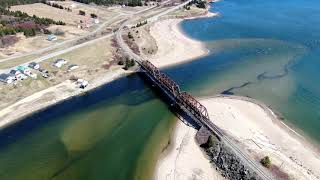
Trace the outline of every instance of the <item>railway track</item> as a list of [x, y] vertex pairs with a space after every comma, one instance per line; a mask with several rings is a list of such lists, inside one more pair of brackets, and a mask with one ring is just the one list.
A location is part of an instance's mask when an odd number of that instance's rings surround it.
[[[164, 74], [150, 62], [143, 59], [132, 51], [124, 41], [122, 38], [122, 29], [130, 22], [126, 20], [120, 27], [116, 34], [116, 38], [118, 43], [121, 48], [128, 56], [136, 61], [140, 66], [143, 72], [146, 73], [146, 77], [150, 79], [153, 83], [157, 85], [160, 89], [165, 94], [197, 123], [201, 126], [205, 127], [218, 136], [239, 158], [253, 170], [263, 179], [269, 180], [273, 179], [264, 171], [260, 165], [255, 162], [244, 152], [230, 139], [210, 120], [206, 109], [202, 107], [202, 105], [191, 96], [189, 99], [182, 100], [180, 89], [174, 86], [177, 86], [172, 79], [168, 80], [168, 77]], [[178, 9], [191, 1], [190, 0], [186, 2], [170, 9], [154, 17], [148, 18], [153, 21], [157, 20], [160, 16], [164, 15]]]

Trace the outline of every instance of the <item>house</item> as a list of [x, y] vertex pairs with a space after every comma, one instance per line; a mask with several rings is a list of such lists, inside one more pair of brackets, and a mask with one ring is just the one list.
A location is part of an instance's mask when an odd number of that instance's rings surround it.
[[64, 65], [68, 63], [69, 62], [63, 59], [57, 59], [53, 64], [53, 66], [55, 66], [59, 68], [60, 68]]
[[17, 80], [23, 80], [28, 78], [29, 77], [24, 74], [21, 73], [15, 76]]
[[28, 73], [29, 72], [31, 71], [26, 67], [22, 66], [18, 66], [17, 69], [19, 71], [24, 74]]
[[32, 71], [27, 71], [25, 74], [30, 77], [34, 79], [37, 79], [37, 74], [30, 72]]
[[32, 63], [29, 63], [28, 67], [32, 68], [33, 69], [37, 70], [41, 67], [40, 66], [39, 64], [35, 62], [30, 62]]
[[22, 80], [27, 79], [27, 76], [22, 73], [20, 72], [22, 71], [16, 70], [11, 70], [10, 73], [12, 76], [15, 76], [15, 79], [18, 80]]
[[15, 76], [16, 76], [20, 74], [21, 74], [21, 72], [17, 70], [11, 70], [10, 73], [11, 74]]
[[87, 83], [89, 82], [83, 79], [78, 79], [76, 82], [76, 83], [79, 87], [79, 88], [83, 89], [88, 86], [89, 83]]
[[79, 68], [79, 66], [74, 64], [72, 64], [68, 66], [68, 72], [70, 72], [71, 71]]
[[50, 34], [49, 36], [48, 34], [47, 40], [50, 41], [56, 41], [58, 39], [57, 36], [53, 35], [54, 34]]
[[15, 79], [15, 77], [13, 75], [9, 74], [2, 73], [4, 74], [0, 74], [0, 82], [5, 82], [3, 83], [11, 84]]

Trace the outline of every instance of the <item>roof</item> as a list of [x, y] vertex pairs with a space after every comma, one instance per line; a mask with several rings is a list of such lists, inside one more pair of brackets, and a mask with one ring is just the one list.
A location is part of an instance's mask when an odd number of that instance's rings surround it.
[[22, 71], [26, 70], [26, 67], [22, 66], [18, 66], [17, 69], [17, 70]]
[[72, 64], [68, 66], [68, 68], [77, 67], [79, 66], [75, 64]]
[[2, 73], [4, 74], [0, 74], [0, 80], [5, 80], [9, 77], [11, 76], [8, 74]]
[[20, 72], [16, 70], [12, 70], [11, 69], [10, 74], [15, 74], [16, 72]]
[[67, 61], [63, 59], [56, 59], [58, 60], [54, 61], [54, 63], [57, 63]]
[[55, 35], [51, 34], [49, 36], [48, 34], [48, 39], [57, 38]]
[[39, 64], [35, 62], [31, 62], [30, 64], [29, 62], [29, 67], [34, 67]]

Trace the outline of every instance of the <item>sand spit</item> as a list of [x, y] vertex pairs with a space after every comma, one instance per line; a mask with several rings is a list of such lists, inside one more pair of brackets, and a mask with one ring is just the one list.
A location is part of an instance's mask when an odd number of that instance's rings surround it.
[[150, 29], [150, 32], [156, 41], [158, 48], [157, 53], [150, 60], [158, 67], [163, 67], [167, 66], [181, 63], [207, 55], [208, 51], [204, 45], [201, 41], [194, 40], [184, 35], [180, 29], [179, 24], [183, 19], [169, 19], [167, 20], [162, 20], [154, 23]]
[[155, 180], [182, 180], [191, 179], [214, 180], [219, 180], [224, 179], [212, 166], [209, 162], [205, 153], [200, 148], [195, 139], [196, 130], [191, 127], [189, 127], [180, 121], [178, 121], [172, 137], [170, 143], [169, 147], [163, 153], [158, 161], [154, 177]]
[[233, 97], [218, 97], [201, 100], [201, 102], [208, 110], [210, 118], [213, 122], [228, 134], [232, 138], [239, 142], [239, 145], [245, 149], [252, 158], [258, 161], [265, 156], [269, 156], [274, 166], [271, 171], [279, 175], [279, 170], [285, 173], [281, 175], [287, 174], [290, 179], [319, 179], [320, 175], [320, 158], [316, 149], [303, 139], [282, 123], [281, 122], [268, 107], [257, 101], [241, 97], [231, 96]]

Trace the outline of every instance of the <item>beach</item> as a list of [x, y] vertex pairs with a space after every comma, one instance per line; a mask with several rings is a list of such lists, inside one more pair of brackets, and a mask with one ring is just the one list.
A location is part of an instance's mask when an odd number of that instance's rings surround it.
[[[217, 125], [229, 136], [236, 141], [241, 148], [248, 153], [250, 157], [259, 163], [260, 159], [266, 156], [270, 157], [274, 166], [270, 170], [273, 175], [277, 177], [287, 177], [295, 179], [319, 179], [320, 175], [320, 159], [317, 149], [313, 146], [305, 139], [286, 125], [264, 104], [254, 100], [249, 101], [246, 97], [216, 97], [212, 98], [202, 99], [201, 102], [208, 110], [211, 119]], [[160, 157], [157, 163], [154, 179], [158, 180], [165, 179], [186, 179], [197, 176], [197, 167], [203, 179], [218, 179], [222, 178], [212, 165], [204, 152], [196, 143], [194, 139], [196, 132], [193, 128], [187, 126], [180, 121], [175, 128], [170, 145], [164, 153]], [[184, 62], [206, 55], [208, 52], [202, 43], [189, 38], [182, 33], [179, 28], [180, 19], [171, 19], [157, 22], [149, 29], [156, 42], [159, 50], [151, 60], [156, 66], [161, 67]]]
[[196, 179], [211, 180], [209, 179], [219, 180], [224, 179], [214, 167], [210, 164], [206, 154], [202, 151], [198, 145], [195, 140], [195, 135], [197, 131], [191, 127], [178, 120], [176, 127], [172, 136], [169, 147], [163, 152], [158, 162], [154, 177], [155, 180], [175, 180]]
[[190, 38], [184, 35], [179, 26], [179, 23], [184, 19], [169, 19], [167, 20], [163, 20], [156, 22], [152, 25], [150, 29], [150, 33], [156, 41], [158, 48], [157, 53], [152, 57], [150, 59], [151, 62], [158, 67], [163, 67], [182, 63], [207, 55], [208, 51], [204, 45], [204, 44], [199, 41]]
[[[270, 109], [265, 105], [257, 101], [243, 97], [231, 96], [219, 97], [204, 99], [200, 101], [207, 109], [209, 113], [210, 119], [228, 135], [242, 146], [252, 158], [258, 161], [265, 156], [270, 156], [273, 165], [291, 178], [296, 179], [319, 179], [320, 175], [320, 159], [317, 149], [310, 144], [301, 136], [293, 130], [284, 125]], [[271, 170], [274, 174], [275, 169], [271, 168]]]

